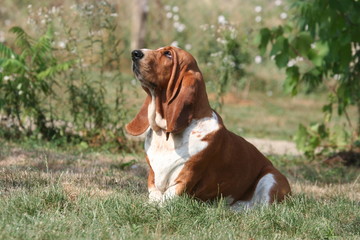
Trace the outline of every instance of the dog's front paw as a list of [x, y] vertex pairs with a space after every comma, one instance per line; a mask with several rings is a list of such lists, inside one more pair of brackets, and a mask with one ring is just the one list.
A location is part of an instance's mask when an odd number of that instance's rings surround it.
[[159, 203], [163, 200], [163, 196], [162, 192], [156, 189], [152, 189], [150, 190], [149, 191], [149, 202], [152, 203]]
[[176, 193], [176, 185], [175, 185], [173, 186], [172, 186], [165, 191], [162, 197], [162, 201], [163, 203], [172, 199], [176, 197], [177, 196]]

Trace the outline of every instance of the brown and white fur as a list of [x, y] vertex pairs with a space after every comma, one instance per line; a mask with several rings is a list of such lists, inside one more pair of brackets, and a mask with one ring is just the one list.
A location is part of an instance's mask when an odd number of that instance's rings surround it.
[[185, 193], [203, 201], [211, 200], [221, 196], [226, 198], [233, 209], [249, 208], [257, 204], [268, 204], [282, 201], [291, 191], [286, 177], [279, 172], [266, 157], [262, 154], [250, 143], [226, 129], [220, 116], [210, 107], [203, 78], [195, 59], [187, 52], [181, 49], [173, 47], [165, 47], [155, 50], [144, 49], [132, 51], [133, 71], [147, 93], [147, 97], [138, 114], [126, 127], [128, 133], [135, 136], [142, 134], [147, 131], [145, 142], [146, 159], [150, 168], [148, 180], [149, 197], [151, 201], [162, 202]]

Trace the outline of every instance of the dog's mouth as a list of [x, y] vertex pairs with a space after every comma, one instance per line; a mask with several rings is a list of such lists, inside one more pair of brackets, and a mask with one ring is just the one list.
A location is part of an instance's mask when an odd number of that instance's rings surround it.
[[142, 74], [141, 75], [140, 67], [138, 63], [133, 61], [132, 68], [136, 78], [140, 81], [141, 85], [147, 88], [154, 89], [158, 86], [156, 84], [146, 80]]
[[138, 78], [138, 76], [141, 76], [140, 70], [137, 62], [133, 62], [132, 67], [132, 69], [136, 77]]

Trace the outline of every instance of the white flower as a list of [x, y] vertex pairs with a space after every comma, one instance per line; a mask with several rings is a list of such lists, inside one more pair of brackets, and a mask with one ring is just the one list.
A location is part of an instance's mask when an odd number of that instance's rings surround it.
[[179, 15], [174, 15], [173, 18], [174, 21], [178, 21], [179, 19]]
[[185, 30], [186, 26], [184, 24], [180, 24], [177, 29], [178, 32], [183, 32]]
[[173, 42], [169, 45], [176, 47], [178, 47], [178, 42], [176, 41]]
[[172, 9], [173, 13], [174, 11], [175, 13], [179, 11], [179, 7], [178, 6], [174, 6]]
[[200, 30], [201, 28], [204, 32], [205, 31], [210, 27], [206, 24], [202, 24], [204, 25], [200, 25]]
[[192, 45], [190, 44], [186, 44], [185, 47], [186, 51], [187, 49], [188, 51], [192, 49]]
[[259, 23], [260, 22], [262, 21], [262, 17], [260, 16], [256, 16], [255, 21]]
[[276, 0], [275, 3], [276, 6], [280, 6], [282, 3], [282, 1], [280, 0]]
[[66, 43], [64, 41], [60, 41], [59, 43], [58, 41], [58, 47], [62, 48], [62, 49], [66, 48]]
[[30, 9], [31, 7], [32, 9], [32, 4], [29, 4], [27, 7]]
[[215, 57], [222, 56], [223, 52], [221, 51], [213, 53], [210, 54], [211, 57]]
[[58, 8], [54, 6], [53, 6], [51, 10], [52, 15], [53, 14], [56, 14], [58, 12]]
[[24, 94], [23, 93], [23, 91], [21, 90], [17, 93], [20, 95]]
[[45, 24], [46, 22], [45, 18], [44, 20], [43, 18], [41, 21], [41, 24]]
[[220, 43], [225, 45], [227, 42], [226, 40], [221, 38], [217, 38], [216, 41]]
[[166, 15], [166, 16], [168, 19], [172, 18], [173, 14], [171, 12], [167, 12]]
[[304, 61], [304, 58], [299, 56], [296, 57], [296, 62], [300, 62]]
[[310, 45], [312, 49], [316, 48], [316, 43], [313, 43]]
[[286, 19], [287, 17], [287, 13], [284, 12], [280, 14], [280, 18], [282, 19]]
[[8, 81], [12, 78], [9, 76], [5, 76], [3, 77], [4, 81]]
[[262, 57], [260, 56], [256, 56], [254, 60], [256, 62], [254, 63], [260, 64], [262, 61]]
[[185, 29], [186, 28], [185, 25], [179, 22], [174, 22], [174, 24], [173, 25], [178, 32], [183, 32]]
[[256, 6], [254, 10], [256, 10], [254, 11], [258, 13], [262, 11], [262, 7], [260, 6]]
[[287, 66], [290, 67], [294, 66], [296, 63], [296, 59], [292, 59], [288, 62]]
[[111, 13], [110, 16], [113, 17], [118, 17], [118, 14], [116, 13]]
[[341, 76], [338, 74], [336, 74], [332, 77], [336, 80], [340, 80]]
[[223, 24], [223, 25], [227, 23], [225, 16], [221, 15], [219, 16], [218, 17], [218, 22], [219, 24]]

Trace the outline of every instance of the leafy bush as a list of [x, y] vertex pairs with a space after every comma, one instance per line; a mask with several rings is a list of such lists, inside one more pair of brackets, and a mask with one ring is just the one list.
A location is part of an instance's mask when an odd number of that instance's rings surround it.
[[49, 127], [46, 122], [53, 122], [54, 118], [50, 100], [48, 107], [41, 103], [49, 100], [49, 96], [53, 94], [53, 85], [56, 84], [55, 75], [68, 70], [72, 63], [71, 61], [59, 62], [54, 56], [52, 50], [51, 43], [53, 39], [53, 33], [50, 28], [45, 35], [36, 40], [27, 35], [21, 27], [14, 27], [9, 30], [17, 35], [16, 44], [20, 48], [20, 53], [16, 54], [13, 50], [0, 43], [0, 66], [2, 70], [0, 74], [0, 110], [3, 110], [10, 119], [15, 119], [22, 130], [26, 131], [29, 135], [31, 132], [31, 124], [24, 125], [22, 113], [34, 120], [36, 126], [36, 130], [46, 138], [50, 138], [55, 134], [53, 125]]
[[[46, 139], [63, 138], [72, 140], [80, 139], [82, 146], [95, 145], [111, 142], [123, 147], [125, 143], [123, 139], [123, 129], [127, 112], [124, 82], [124, 76], [120, 73], [121, 63], [121, 56], [126, 48], [128, 41], [117, 36], [118, 25], [116, 19], [117, 15], [113, 6], [106, 1], [94, 1], [90, 3], [83, 3], [71, 6], [71, 12], [66, 11], [62, 8], [41, 8], [35, 11], [29, 4], [29, 21], [38, 32], [43, 33], [38, 37], [31, 37], [20, 27], [13, 27], [10, 31], [16, 35], [16, 45], [12, 48], [4, 44], [0, 44], [0, 114], [6, 116], [13, 126], [29, 136]], [[131, 89], [126, 89], [129, 95]]]
[[208, 32], [210, 38], [201, 46], [199, 54], [200, 56], [200, 61], [207, 62], [208, 72], [219, 77], [217, 79], [213, 79], [212, 85], [213, 84], [216, 94], [216, 103], [215, 108], [220, 109], [223, 103], [223, 97], [230, 86], [239, 86], [239, 83], [243, 82], [246, 75], [245, 65], [249, 63], [249, 53], [243, 49], [243, 45], [244, 41], [239, 37], [235, 26], [229, 23], [223, 15], [218, 16], [218, 23], [213, 25], [203, 25], [202, 28], [204, 32]]
[[[259, 45], [260, 50], [264, 54], [269, 44], [272, 46], [269, 55], [274, 58], [277, 66], [286, 70], [285, 90], [294, 95], [298, 94], [299, 86], [305, 86], [307, 92], [313, 92], [318, 86], [323, 85], [328, 89], [329, 97], [328, 104], [323, 107], [324, 117], [324, 124], [316, 124], [322, 127], [314, 131], [310, 128], [300, 127], [297, 139], [300, 146], [304, 139], [308, 138], [308, 147], [303, 146], [303, 150], [311, 155], [318, 146], [323, 145], [325, 139], [337, 132], [330, 130], [329, 124], [335, 105], [338, 114], [345, 117], [351, 130], [346, 140], [349, 148], [360, 135], [360, 35], [356, 29], [360, 29], [360, 3], [352, 0], [335, 1], [329, 0], [316, 0], [314, 1], [292, 1], [294, 19], [272, 29], [266, 28], [261, 29], [260, 33], [261, 37]], [[351, 105], [356, 105], [358, 112], [358, 119], [355, 127], [346, 110]], [[314, 137], [314, 132], [319, 135]], [[341, 133], [344, 137], [346, 134]]]

